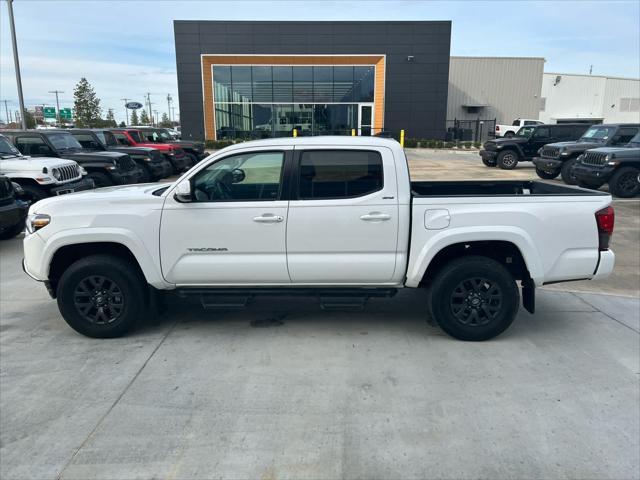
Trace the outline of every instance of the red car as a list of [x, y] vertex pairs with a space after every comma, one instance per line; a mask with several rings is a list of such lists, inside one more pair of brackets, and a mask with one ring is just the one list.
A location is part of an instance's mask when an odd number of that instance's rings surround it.
[[145, 147], [153, 148], [159, 151], [171, 162], [174, 173], [180, 173], [190, 168], [193, 164], [192, 159], [180, 148], [170, 144], [158, 143], [148, 143], [145, 138], [139, 130], [128, 128], [121, 128], [119, 129], [109, 129], [115, 136], [119, 144], [126, 146]]

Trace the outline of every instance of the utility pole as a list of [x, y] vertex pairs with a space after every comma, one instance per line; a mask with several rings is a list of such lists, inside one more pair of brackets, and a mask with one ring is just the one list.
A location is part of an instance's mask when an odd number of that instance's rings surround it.
[[129, 124], [128, 109], [126, 106], [129, 100], [128, 98], [123, 98], [119, 100], [121, 100], [124, 102], [125, 106], [125, 107], [126, 125], [128, 126]]
[[153, 123], [153, 115], [151, 106], [152, 104], [150, 98], [150, 92], [147, 92], [147, 96], [148, 112], [150, 118]]
[[[155, 120], [154, 126], [157, 126], [159, 122], [158, 121], [158, 111], [156, 110], [154, 110]], [[154, 117], [152, 117], [152, 122], [154, 121]]]
[[590, 75], [592, 75], [593, 65], [590, 65], [589, 74]]
[[5, 105], [5, 109], [6, 121], [8, 125], [10, 123], [8, 107], [7, 106], [7, 99], [3, 100], [3, 101]]
[[[22, 86], [18, 53], [13, 10], [13, 0], [7, 0], [8, 9], [10, 26], [11, 32], [14, 62], [19, 102], [19, 106], [22, 113], [25, 109]], [[25, 116], [21, 114], [21, 122], [23, 131], [27, 129]]]
[[171, 122], [171, 106], [172, 98], [170, 94], [167, 94], [167, 104], [168, 108], [167, 112], [169, 117], [169, 121]]
[[171, 108], [172, 114], [172, 129], [173, 127], [173, 123], [175, 123], [175, 108], [177, 108], [172, 106]]
[[57, 119], [57, 123], [59, 127], [61, 123], [60, 112], [59, 103], [59, 99], [58, 94], [64, 93], [63, 91], [53, 90], [55, 91], [51, 91], [47, 92], [50, 93], [55, 94], [56, 98]]

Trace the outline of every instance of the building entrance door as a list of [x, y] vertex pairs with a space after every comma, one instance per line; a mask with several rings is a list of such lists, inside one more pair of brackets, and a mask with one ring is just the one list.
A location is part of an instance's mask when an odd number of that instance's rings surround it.
[[373, 114], [373, 103], [360, 103], [358, 111], [359, 111], [358, 120], [358, 135], [363, 136], [370, 136], [374, 133]]

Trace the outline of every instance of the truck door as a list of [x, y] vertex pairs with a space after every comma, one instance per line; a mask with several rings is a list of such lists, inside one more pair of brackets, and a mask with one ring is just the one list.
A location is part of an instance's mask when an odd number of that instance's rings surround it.
[[295, 149], [292, 187], [287, 228], [287, 263], [292, 282], [307, 284], [381, 284], [392, 280], [395, 268], [398, 232], [398, 205], [395, 164], [391, 150], [385, 148], [309, 147]]
[[191, 176], [192, 202], [181, 203], [171, 195], [165, 200], [160, 229], [160, 252], [163, 275], [168, 282], [185, 285], [289, 284], [290, 280], [287, 270], [285, 240], [288, 200], [284, 199], [283, 178], [285, 159], [290, 162], [293, 147], [279, 147], [275, 149], [254, 149], [217, 159]]
[[528, 157], [534, 156], [539, 149], [546, 144], [551, 143], [555, 140], [551, 136], [550, 128], [545, 126], [546, 127], [537, 127], [534, 131], [529, 141], [524, 144], [525, 154]]

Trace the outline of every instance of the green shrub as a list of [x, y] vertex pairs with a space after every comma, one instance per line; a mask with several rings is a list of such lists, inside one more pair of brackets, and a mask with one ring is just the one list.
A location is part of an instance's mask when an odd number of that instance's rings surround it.
[[416, 138], [405, 138], [404, 147], [407, 148], [415, 148], [418, 146], [418, 142]]
[[205, 143], [205, 149], [212, 150], [216, 150], [224, 148], [233, 144], [238, 142], [236, 142], [229, 140], [206, 140]]

